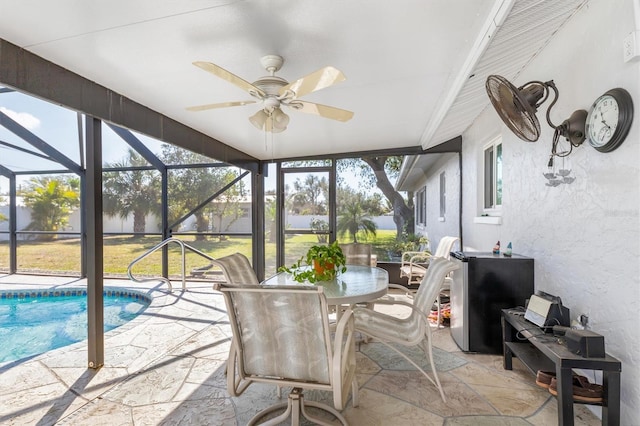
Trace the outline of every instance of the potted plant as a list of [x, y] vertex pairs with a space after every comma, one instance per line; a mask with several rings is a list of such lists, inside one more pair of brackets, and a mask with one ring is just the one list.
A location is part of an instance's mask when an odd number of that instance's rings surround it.
[[303, 256], [294, 264], [289, 268], [285, 266], [280, 267], [278, 271], [290, 273], [295, 281], [302, 282], [307, 281], [313, 283], [320, 281], [327, 281], [335, 278], [337, 272], [346, 272], [346, 258], [336, 240], [332, 244], [326, 245], [315, 245], [310, 248], [305, 256]]

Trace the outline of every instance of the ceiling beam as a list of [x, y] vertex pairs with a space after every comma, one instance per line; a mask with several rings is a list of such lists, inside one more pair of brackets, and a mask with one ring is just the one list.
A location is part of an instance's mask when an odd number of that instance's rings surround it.
[[235, 166], [254, 171], [258, 171], [258, 160], [251, 156], [153, 110], [105, 87], [100, 85], [0, 38], [0, 84], [5, 85], [29, 94], [123, 127], [140, 132], [151, 137]]
[[0, 175], [9, 178], [15, 175], [13, 171], [9, 169], [4, 166], [0, 165]]

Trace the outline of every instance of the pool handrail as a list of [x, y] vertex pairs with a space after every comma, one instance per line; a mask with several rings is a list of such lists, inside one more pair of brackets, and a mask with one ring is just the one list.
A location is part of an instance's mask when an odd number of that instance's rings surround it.
[[181, 248], [181, 261], [182, 289], [186, 291], [186, 275], [185, 271], [186, 269], [185, 262], [186, 264], [185, 248], [211, 261], [215, 261], [215, 258], [212, 257], [187, 244], [178, 238], [171, 237], [164, 240], [149, 250], [132, 261], [128, 267], [127, 272], [129, 279], [135, 282], [140, 283], [161, 280], [167, 284], [170, 292], [174, 291], [170, 279], [163, 277], [140, 279], [135, 278], [132, 273], [132, 267], [141, 260], [163, 247], [173, 242], [177, 243]]

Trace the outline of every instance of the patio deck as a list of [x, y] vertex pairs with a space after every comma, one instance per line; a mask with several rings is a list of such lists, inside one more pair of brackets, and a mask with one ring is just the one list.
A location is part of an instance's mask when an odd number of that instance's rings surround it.
[[[225, 425], [244, 425], [256, 412], [276, 402], [275, 386], [252, 385], [241, 397], [234, 398], [227, 395], [224, 369], [229, 347], [230, 333], [222, 296], [211, 288], [211, 282], [187, 282], [188, 291], [182, 292], [177, 282], [173, 293], [168, 293], [164, 284], [151, 283], [148, 287], [125, 280], [105, 280], [105, 286], [149, 290], [154, 299], [149, 308], [138, 318], [105, 334], [105, 365], [98, 371], [88, 369], [86, 340], [33, 357], [0, 365], [0, 424], [17, 425], [154, 425], [158, 424]], [[515, 359], [513, 371], [503, 371], [501, 356], [462, 353], [450, 337], [449, 330], [445, 328], [434, 331], [436, 362], [447, 398], [447, 403], [442, 402], [436, 389], [409, 365], [377, 343], [362, 344], [358, 354], [358, 379], [360, 386], [360, 406], [355, 408], [349, 403], [343, 414], [352, 425], [557, 425], [557, 405], [554, 397], [535, 385], [533, 376]], [[59, 287], [85, 286], [87, 281], [69, 278], [15, 275], [0, 276], [0, 290]], [[575, 405], [576, 424], [597, 425], [600, 421], [582, 405]], [[306, 393], [308, 399], [324, 398], [320, 393]]]

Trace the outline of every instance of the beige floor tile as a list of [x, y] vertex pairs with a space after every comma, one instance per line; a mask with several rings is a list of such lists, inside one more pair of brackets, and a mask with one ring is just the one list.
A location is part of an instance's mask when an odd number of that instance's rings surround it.
[[31, 425], [52, 425], [61, 418], [79, 409], [88, 402], [86, 400], [69, 391], [65, 386], [59, 383], [55, 383], [36, 387], [26, 392], [4, 395], [0, 404], [0, 424]]
[[189, 372], [195, 361], [193, 358], [173, 357], [168, 357], [161, 364], [153, 366], [133, 376], [127, 380], [119, 384], [112, 390], [104, 394], [103, 398], [114, 402], [132, 406], [138, 406], [172, 401], [182, 386]]
[[[353, 425], [383, 426], [392, 424], [405, 426], [418, 425], [422, 426], [429, 425], [439, 425], [443, 423], [443, 418], [426, 410], [420, 408], [414, 405], [395, 398], [390, 398], [386, 395], [370, 389], [362, 389], [359, 394], [360, 400], [358, 408], [350, 405], [342, 412], [346, 419]], [[389, 421], [393, 418], [393, 424]]]
[[[557, 403], [556, 399], [552, 397], [548, 401], [540, 410], [533, 415], [526, 418], [530, 423], [536, 426], [554, 426], [558, 425], [558, 420]], [[586, 405], [578, 404], [574, 404], [574, 424], [582, 426], [596, 426], [601, 425], [601, 421], [588, 409]]]
[[171, 352], [171, 355], [177, 356], [181, 355], [196, 356], [200, 358], [206, 358], [219, 361], [227, 361], [231, 340], [231, 336], [219, 327], [215, 326], [209, 326], [209, 327], [192, 335]]
[[203, 384], [209, 386], [213, 386], [226, 389], [226, 360], [222, 361], [216, 361], [208, 359], [196, 359], [185, 380], [186, 383], [197, 385]]
[[[34, 385], [41, 386], [59, 383], [58, 379], [46, 365], [35, 360], [31, 360], [20, 364], [12, 368], [6, 367], [0, 369], [0, 396], [7, 395], [14, 396], [23, 391], [33, 388]], [[5, 406], [6, 398], [0, 398], [0, 413], [3, 411], [1, 407], [9, 408]]]
[[143, 407], [136, 407], [132, 409], [132, 414], [135, 425], [155, 425], [162, 424], [163, 426], [180, 425], [216, 425], [233, 426], [242, 423], [237, 423], [234, 408], [231, 402], [228, 398], [210, 398], [206, 400], [188, 401], [178, 404], [158, 404], [153, 406]]
[[88, 400], [94, 399], [108, 390], [116, 384], [126, 379], [129, 375], [126, 369], [122, 368], [110, 368], [104, 367], [98, 370], [75, 368], [52, 368], [54, 372], [68, 389]]
[[95, 399], [72, 414], [62, 419], [56, 424], [62, 426], [90, 425], [95, 426], [117, 426], [132, 425], [133, 421], [131, 407], [129, 407], [106, 400], [100, 399]]
[[451, 336], [449, 327], [445, 328], [436, 329], [432, 327], [432, 332], [433, 346], [439, 348], [448, 352], [455, 352], [460, 350], [457, 345]]
[[405, 401], [443, 417], [476, 414], [498, 414], [495, 409], [483, 399], [468, 386], [446, 372], [439, 375], [447, 401], [443, 402], [437, 388], [420, 373], [416, 371], [395, 371], [383, 370], [364, 385], [366, 389], [375, 390], [379, 392]]
[[[275, 385], [253, 384], [239, 397], [229, 397], [224, 369], [229, 347], [230, 328], [226, 322], [224, 302], [220, 294], [213, 292], [210, 283], [188, 283], [189, 290], [183, 293], [178, 282], [174, 293], [167, 293], [165, 284], [149, 283], [148, 287], [136, 285], [140, 290], [156, 287], [151, 308], [135, 320], [106, 334], [104, 367], [96, 372], [87, 369], [87, 343], [83, 342], [43, 354], [26, 361], [6, 364], [0, 368], [0, 424], [17, 425], [58, 424], [78, 426], [91, 425], [243, 425], [260, 410], [277, 402], [285, 402], [289, 389], [283, 390], [283, 399], [277, 399]], [[397, 362], [382, 368], [382, 361], [388, 362], [390, 355], [376, 352], [376, 363], [363, 352], [357, 352], [357, 377], [360, 388], [360, 408], [349, 403], [343, 413], [353, 425], [403, 425], [517, 426], [526, 424], [557, 425], [557, 401], [535, 385], [532, 374], [515, 358], [513, 372], [502, 369], [502, 356], [463, 353], [453, 341], [448, 328], [432, 329], [437, 364], [445, 371], [439, 373], [448, 400], [444, 404], [435, 386], [414, 369], [396, 370]], [[601, 423], [584, 405], [575, 404], [576, 424], [595, 425]], [[309, 399], [331, 402], [329, 393], [305, 392]], [[78, 279], [55, 280], [67, 286], [79, 287]], [[0, 277], [0, 288], [11, 287], [12, 278]], [[131, 281], [113, 281], [109, 286], [131, 287]], [[50, 287], [53, 280], [29, 285]], [[403, 312], [391, 310], [390, 314], [402, 316]]]

